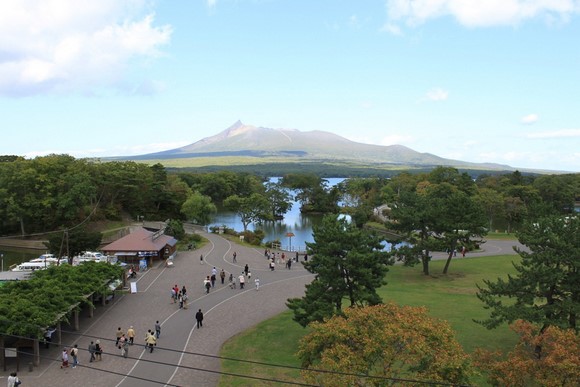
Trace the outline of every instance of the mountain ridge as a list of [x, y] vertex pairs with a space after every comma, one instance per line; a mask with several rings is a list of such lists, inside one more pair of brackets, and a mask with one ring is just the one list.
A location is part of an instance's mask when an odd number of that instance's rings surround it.
[[270, 128], [247, 125], [238, 120], [223, 131], [185, 146], [164, 151], [125, 158], [142, 160], [165, 159], [240, 157], [271, 158], [286, 161], [291, 158], [297, 161], [343, 162], [363, 164], [367, 163], [374, 166], [383, 165], [422, 167], [443, 166], [497, 170], [514, 170], [511, 166], [493, 163], [475, 163], [443, 158], [430, 153], [421, 153], [403, 145], [391, 145], [387, 146], [359, 143], [330, 132], [318, 130], [304, 132], [297, 129]]

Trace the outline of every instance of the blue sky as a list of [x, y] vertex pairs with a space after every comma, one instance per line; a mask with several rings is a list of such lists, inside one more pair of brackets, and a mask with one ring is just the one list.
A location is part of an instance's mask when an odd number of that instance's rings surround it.
[[84, 2], [73, 0], [1, 0], [0, 5], [0, 110], [3, 138], [0, 144], [0, 154], [14, 154], [32, 157], [58, 152], [83, 157], [143, 154], [183, 146], [215, 134], [237, 121], [263, 127], [329, 131], [358, 142], [385, 145], [398, 144], [444, 157], [475, 162], [497, 162], [516, 167], [580, 172], [580, 0], [191, 0], [187, 1], [103, 0]]

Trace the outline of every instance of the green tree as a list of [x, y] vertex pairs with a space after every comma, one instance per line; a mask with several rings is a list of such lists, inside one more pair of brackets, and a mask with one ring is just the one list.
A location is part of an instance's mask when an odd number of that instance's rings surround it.
[[59, 257], [68, 255], [69, 263], [72, 263], [72, 258], [86, 251], [96, 250], [100, 247], [102, 240], [102, 233], [95, 231], [90, 231], [83, 227], [70, 230], [65, 230], [61, 232], [51, 234], [45, 244], [50, 253], [54, 254]]
[[468, 249], [478, 243], [482, 242], [481, 238], [487, 233], [485, 216], [482, 208], [474, 198], [464, 191], [448, 183], [434, 184], [429, 188], [427, 194], [430, 204], [434, 208], [436, 215], [431, 228], [436, 238], [443, 242], [443, 245], [449, 253], [443, 270], [443, 274], [447, 274], [452, 259], [456, 250], [461, 246]]
[[475, 197], [475, 199], [480, 205], [484, 209], [486, 216], [488, 220], [488, 230], [494, 230], [494, 220], [502, 216], [504, 207], [504, 200], [503, 195], [499, 192], [495, 190], [488, 188], [479, 188]]
[[346, 299], [351, 307], [378, 304], [383, 302], [375, 290], [386, 283], [384, 278], [388, 270], [387, 266], [392, 264], [389, 253], [383, 250], [383, 244], [380, 237], [371, 232], [361, 230], [344, 218], [333, 215], [328, 215], [323, 218], [321, 225], [314, 227], [313, 231], [314, 243], [307, 243], [308, 252], [312, 258], [303, 264], [307, 271], [316, 274], [315, 280], [306, 286], [305, 296], [301, 298], [289, 299], [287, 303], [288, 307], [294, 311], [294, 320], [304, 326], [313, 321], [320, 321], [333, 315], [342, 313], [343, 300]]
[[580, 236], [580, 217], [551, 216], [534, 222], [528, 222], [518, 234], [518, 240], [530, 250], [517, 249], [518, 253], [521, 257], [521, 263], [513, 263], [518, 273], [514, 276], [509, 276], [506, 280], [499, 278], [495, 281], [485, 280], [484, 286], [478, 287], [477, 297], [485, 304], [485, 308], [491, 310], [490, 318], [479, 322], [489, 328], [494, 328], [504, 322], [511, 322], [520, 319], [540, 325], [543, 331], [548, 325], [579, 330], [577, 319], [580, 313]]
[[275, 183], [273, 182], [268, 182], [266, 185], [266, 190], [265, 194], [270, 204], [272, 219], [282, 219], [289, 210], [291, 206], [291, 202], [290, 202], [292, 198], [288, 191], [282, 186], [280, 182]]
[[211, 221], [211, 215], [217, 211], [216, 206], [212, 202], [210, 197], [201, 194], [201, 193], [197, 191], [190, 194], [181, 207], [181, 212], [185, 215], [187, 219], [192, 220], [198, 224], [205, 225]]
[[[302, 373], [308, 383], [324, 386], [385, 386], [394, 384], [393, 379], [398, 379], [396, 385], [407, 385], [402, 379], [417, 379], [457, 384], [468, 383], [471, 370], [468, 357], [456, 340], [449, 324], [429, 317], [426, 308], [406, 306], [402, 307], [390, 304], [345, 309], [344, 315], [333, 317], [323, 322], [315, 322], [310, 325], [312, 331], [301, 339], [298, 355], [305, 369]], [[310, 368], [327, 372], [308, 371]], [[408, 385], [418, 385], [409, 380]]]
[[247, 197], [242, 197], [235, 195], [228, 197], [224, 202], [224, 206], [230, 210], [236, 212], [242, 223], [244, 231], [246, 231], [249, 224], [269, 219], [270, 216], [268, 199], [259, 194], [255, 193]]
[[165, 232], [165, 234], [172, 236], [176, 239], [179, 240], [184, 238], [185, 234], [183, 223], [181, 220], [174, 219], [170, 219], [168, 223]]
[[438, 215], [433, 206], [431, 206], [426, 195], [421, 195], [416, 192], [406, 191], [398, 195], [397, 201], [393, 203], [390, 216], [392, 220], [389, 224], [389, 228], [399, 233], [402, 238], [391, 242], [397, 244], [404, 242], [397, 250], [396, 255], [398, 260], [402, 261], [407, 266], [414, 266], [421, 261], [423, 274], [430, 275], [430, 270], [429, 266], [431, 258], [430, 253], [438, 247], [441, 247], [431, 231], [431, 225], [435, 222]]
[[[486, 220], [481, 206], [466, 191], [447, 182], [435, 183], [424, 181], [418, 184], [415, 192], [405, 192], [392, 204], [390, 228], [400, 232], [406, 245], [399, 248], [398, 255], [407, 265], [413, 265], [422, 261], [424, 275], [429, 275], [430, 251], [436, 248], [450, 252], [442, 273], [447, 273], [455, 251], [459, 245], [470, 247], [479, 241], [482, 236], [486, 234]], [[467, 184], [461, 179], [463, 185]]]

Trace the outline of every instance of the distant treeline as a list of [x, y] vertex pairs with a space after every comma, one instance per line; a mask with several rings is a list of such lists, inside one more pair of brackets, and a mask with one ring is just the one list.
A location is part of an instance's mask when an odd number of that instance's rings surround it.
[[[367, 168], [306, 164], [297, 169], [297, 164], [271, 164], [256, 166], [209, 167], [193, 169], [167, 169], [161, 164], [148, 165], [131, 161], [102, 162], [97, 160], [77, 159], [67, 155], [51, 155], [30, 159], [14, 156], [0, 156], [0, 235], [27, 234], [65, 229], [86, 221], [133, 219], [186, 219], [182, 209], [183, 203], [195, 193], [208, 197], [219, 207], [232, 195], [242, 198], [257, 194], [265, 196], [276, 193], [276, 189], [266, 189], [264, 183], [267, 176], [283, 176], [283, 184], [298, 190], [297, 197], [304, 211], [336, 212], [338, 201], [346, 203], [345, 211], [356, 212], [362, 220], [371, 216], [374, 207], [394, 200], [394, 195], [404, 189], [414, 189], [435, 176], [444, 175], [472, 188], [470, 195], [478, 196], [487, 207], [491, 227], [508, 223], [515, 228], [525, 217], [538, 211], [564, 213], [573, 212], [575, 200], [580, 196], [580, 174], [558, 175], [526, 175], [516, 172], [500, 174], [481, 171], [468, 173], [451, 168], [436, 168], [430, 171], [413, 170], [412, 173]], [[353, 178], [333, 189], [325, 186], [323, 177], [349, 177]]]
[[[300, 173], [313, 174], [324, 178], [339, 177], [343, 178], [350, 177], [378, 177], [387, 178], [395, 176], [403, 172], [407, 172], [415, 174], [427, 173], [438, 167], [437, 165], [416, 167], [399, 165], [363, 166], [354, 166], [346, 164], [334, 164], [311, 162], [304, 162], [302, 163], [269, 163], [250, 165], [229, 165], [226, 167], [222, 165], [176, 168], [167, 168], [168, 171], [175, 172], [188, 172], [199, 173], [214, 172], [226, 170], [234, 172], [247, 173], [267, 177], [277, 177], [295, 173]], [[514, 171], [508, 171], [465, 169], [458, 168], [458, 171], [467, 173], [474, 178], [476, 178], [481, 175], [504, 175]], [[526, 175], [535, 175], [531, 173], [523, 173]]]

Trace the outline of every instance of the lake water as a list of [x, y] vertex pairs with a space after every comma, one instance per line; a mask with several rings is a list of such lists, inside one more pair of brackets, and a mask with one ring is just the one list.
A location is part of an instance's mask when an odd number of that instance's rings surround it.
[[[268, 242], [278, 240], [281, 244], [281, 248], [288, 251], [304, 251], [306, 246], [305, 242], [314, 242], [312, 235], [313, 226], [321, 223], [322, 219], [322, 215], [314, 214], [302, 214], [300, 211], [300, 203], [293, 201], [291, 209], [287, 212], [281, 221], [265, 222], [257, 225], [252, 223], [248, 226], [248, 230], [262, 229], [265, 234], [264, 242]], [[220, 210], [214, 216], [209, 226], [225, 226], [238, 232], [243, 231], [243, 226], [238, 215], [230, 211]], [[327, 178], [328, 186], [331, 187], [343, 181], [345, 178]], [[269, 182], [277, 182], [281, 178], [273, 177]], [[292, 237], [287, 236], [288, 233], [294, 233]], [[290, 192], [294, 196], [296, 192]]]

